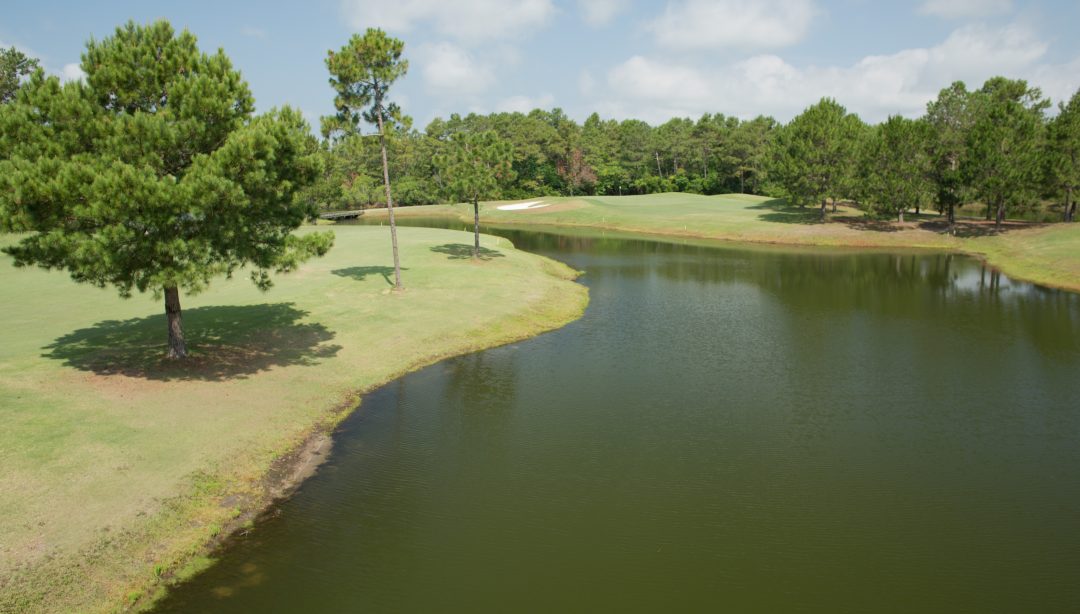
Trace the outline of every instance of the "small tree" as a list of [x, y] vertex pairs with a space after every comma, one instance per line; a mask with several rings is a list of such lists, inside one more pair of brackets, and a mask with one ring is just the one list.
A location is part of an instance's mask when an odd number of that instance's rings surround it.
[[0, 48], [0, 104], [12, 102], [24, 78], [34, 72], [39, 66], [38, 60], [30, 57], [15, 48], [6, 49]]
[[479, 133], [456, 133], [451, 136], [447, 153], [437, 158], [437, 165], [446, 178], [448, 192], [454, 198], [472, 202], [474, 211], [474, 259], [479, 257], [480, 244], [478, 200], [498, 197], [500, 184], [512, 178], [513, 149], [510, 143], [502, 140], [493, 130]]
[[18, 266], [31, 265], [68, 270], [76, 281], [117, 288], [122, 296], [149, 290], [164, 294], [170, 359], [188, 356], [182, 328], [179, 291], [199, 292], [218, 274], [230, 275], [243, 266], [252, 267], [251, 278], [261, 290], [271, 286], [269, 271], [292, 271], [302, 259], [327, 252], [334, 238], [331, 233], [291, 234], [312, 211], [294, 198], [296, 190], [312, 181], [319, 167], [308, 128], [298, 113], [286, 108], [253, 119], [250, 90], [224, 54], [206, 55], [198, 50], [195, 37], [186, 31], [177, 36], [165, 20], [144, 27], [130, 22], [100, 42], [91, 41], [81, 59], [86, 81], [63, 84], [38, 69], [10, 105], [0, 105], [0, 229], [33, 233], [6, 250]]
[[1050, 183], [1053, 188], [1064, 190], [1064, 204], [1063, 221], [1071, 222], [1075, 216], [1076, 205], [1074, 190], [1080, 186], [1080, 90], [1078, 90], [1067, 103], [1061, 103], [1058, 115], [1049, 126], [1048, 147], [1046, 154], [1046, 163]]
[[381, 29], [369, 28], [363, 36], [356, 34], [337, 52], [329, 51], [326, 64], [331, 75], [330, 84], [337, 93], [334, 100], [337, 115], [323, 118], [322, 130], [325, 137], [335, 134], [348, 136], [358, 133], [361, 119], [377, 126], [381, 150], [384, 187], [390, 227], [396, 290], [403, 290], [387, 152], [387, 123], [400, 120], [400, 111], [397, 105], [386, 100], [390, 86], [407, 71], [408, 61], [401, 58], [405, 43], [389, 36]]

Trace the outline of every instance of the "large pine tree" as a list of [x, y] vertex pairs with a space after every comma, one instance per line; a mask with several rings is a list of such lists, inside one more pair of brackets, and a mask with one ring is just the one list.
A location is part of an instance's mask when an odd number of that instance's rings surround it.
[[123, 296], [148, 290], [165, 296], [170, 358], [182, 358], [188, 355], [181, 325], [180, 291], [196, 292], [206, 287], [213, 277], [247, 267], [255, 284], [264, 289], [271, 285], [269, 273], [292, 270], [303, 258], [324, 253], [332, 243], [332, 233], [314, 233], [299, 237], [291, 233], [311, 214], [310, 207], [294, 198], [296, 190], [312, 182], [319, 168], [307, 126], [298, 113], [286, 108], [253, 118], [253, 101], [248, 87], [221, 50], [210, 56], [199, 51], [195, 37], [186, 31], [177, 35], [166, 21], [144, 26], [129, 23], [101, 41], [90, 41], [81, 59], [86, 81], [64, 83], [37, 70], [9, 105], [0, 105], [0, 229], [31, 232], [15, 246], [4, 249], [20, 264], [67, 270], [76, 281], [117, 288]]

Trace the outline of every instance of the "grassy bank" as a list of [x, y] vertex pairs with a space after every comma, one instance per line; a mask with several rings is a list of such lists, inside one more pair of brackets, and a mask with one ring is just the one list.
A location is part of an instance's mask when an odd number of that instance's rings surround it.
[[297, 449], [306, 443], [309, 454], [321, 454], [318, 436], [354, 407], [358, 393], [439, 358], [525, 338], [578, 318], [587, 302], [586, 288], [571, 281], [576, 274], [561, 264], [516, 250], [503, 239], [482, 237], [489, 256], [477, 263], [468, 258], [471, 236], [451, 231], [413, 228], [400, 230], [405, 293], [390, 293], [390, 248], [385, 228], [338, 227], [336, 246], [328, 255], [280, 278], [270, 293], [260, 293], [245, 279], [220, 281], [198, 297], [183, 297], [184, 321], [194, 359], [182, 367], [163, 362], [165, 325], [161, 305], [147, 296], [122, 301], [115, 292], [75, 284], [64, 273], [12, 268], [9, 257], [0, 258], [0, 319], [6, 326], [0, 350], [0, 533], [0, 611], [108, 611], [130, 603], [144, 604], [159, 580], [191, 572], [209, 542], [267, 500], [311, 463]]
[[[789, 207], [784, 201], [739, 194], [712, 196], [678, 193], [639, 196], [566, 198], [544, 198], [545, 207], [513, 211], [498, 210], [499, 203], [481, 204], [482, 222], [498, 224], [588, 227], [650, 234], [775, 244], [892, 248], [909, 247], [959, 251], [981, 257], [1010, 276], [1043, 284], [1080, 291], [1080, 225], [1008, 223], [1000, 233], [980, 218], [961, 218], [956, 236], [945, 235], [943, 218], [935, 213], [907, 217], [906, 223], [867, 220], [861, 211], [841, 206], [835, 214], [830, 210], [826, 223], [820, 223], [818, 209]], [[471, 210], [467, 204], [400, 208], [401, 217], [441, 215], [471, 220]], [[364, 216], [381, 217], [385, 211], [371, 210]]]

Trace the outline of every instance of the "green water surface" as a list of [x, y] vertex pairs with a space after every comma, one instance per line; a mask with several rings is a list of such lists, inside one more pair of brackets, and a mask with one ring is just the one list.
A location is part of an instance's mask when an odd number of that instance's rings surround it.
[[1080, 296], [1012, 281], [972, 260], [954, 255], [754, 250], [501, 230], [520, 247], [559, 259], [583, 271], [592, 301], [583, 319], [532, 340], [445, 361], [398, 380], [364, 397], [362, 408], [342, 425], [327, 463], [270, 517], [223, 552], [217, 564], [172, 592], [159, 608], [164, 612], [659, 612], [1080, 611]]

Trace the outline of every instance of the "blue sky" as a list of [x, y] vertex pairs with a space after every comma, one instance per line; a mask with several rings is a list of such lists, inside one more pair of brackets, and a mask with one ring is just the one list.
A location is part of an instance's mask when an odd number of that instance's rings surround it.
[[317, 0], [305, 2], [174, 1], [54, 2], [40, 0], [7, 7], [0, 22], [0, 46], [14, 45], [42, 59], [49, 72], [77, 79], [79, 56], [88, 37], [103, 38], [128, 19], [145, 22], [162, 17], [193, 32], [207, 51], [222, 47], [249, 82], [261, 111], [287, 103], [301, 109], [315, 127], [319, 116], [333, 111], [324, 60], [328, 49], [341, 47], [352, 33], [377, 25], [404, 40], [411, 69], [393, 94], [419, 128], [439, 114], [558, 107], [580, 121], [593, 111], [619, 119], [634, 117], [657, 123], [673, 116], [696, 116], [709, 111], [749, 118], [762, 112], [785, 121], [822, 96], [831, 96], [869, 121], [880, 121], [893, 112], [917, 117], [939, 90], [958, 78], [974, 88], [995, 73], [1029, 80], [1057, 103], [1080, 88], [1080, 1], [914, 0], [910, 2], [858, 0], [672, 0], [664, 3], [635, 0]]

